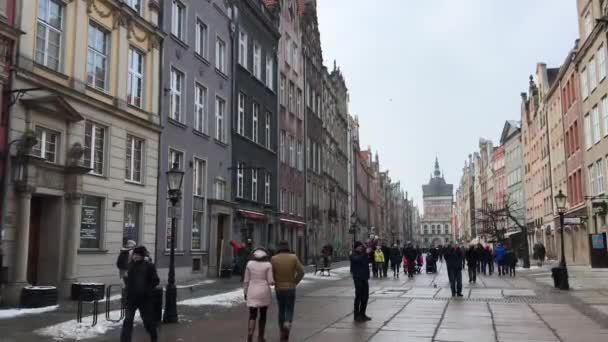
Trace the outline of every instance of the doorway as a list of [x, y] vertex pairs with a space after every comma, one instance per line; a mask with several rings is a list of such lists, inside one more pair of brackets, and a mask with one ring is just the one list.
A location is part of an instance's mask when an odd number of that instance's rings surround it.
[[224, 215], [218, 215], [217, 220], [217, 228], [216, 226], [217, 231], [216, 250], [216, 265], [218, 272], [218, 277], [221, 277], [223, 259], [222, 261], [222, 255], [226, 255], [223, 250], [223, 248], [226, 244], [223, 243], [224, 239]]
[[38, 270], [40, 246], [40, 237], [43, 199], [39, 197], [32, 197], [31, 201], [30, 214], [29, 240], [28, 247], [27, 277], [28, 283], [32, 285], [38, 285]]

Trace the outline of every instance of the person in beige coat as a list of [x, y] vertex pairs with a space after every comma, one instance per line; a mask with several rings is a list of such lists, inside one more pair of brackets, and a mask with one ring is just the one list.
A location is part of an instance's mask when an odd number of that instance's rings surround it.
[[275, 289], [278, 306], [279, 316], [278, 321], [281, 334], [280, 342], [288, 341], [294, 312], [296, 292], [296, 287], [304, 276], [304, 269], [297, 256], [291, 252], [287, 241], [280, 241], [277, 253], [271, 260], [275, 282]]
[[271, 286], [275, 284], [273, 276], [272, 266], [269, 260], [270, 257], [264, 249], [258, 248], [252, 254], [251, 259], [246, 265], [243, 284], [244, 294], [249, 312], [248, 334], [247, 341], [252, 342], [257, 320], [259, 328], [258, 335], [258, 342], [265, 342], [265, 331], [267, 310], [272, 301], [271, 294]]

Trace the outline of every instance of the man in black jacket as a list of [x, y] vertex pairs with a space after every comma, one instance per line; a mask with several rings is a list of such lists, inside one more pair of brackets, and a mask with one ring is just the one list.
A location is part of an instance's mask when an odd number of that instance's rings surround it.
[[474, 246], [472, 244], [466, 252], [466, 258], [468, 269], [469, 283], [476, 283], [476, 276], [477, 268], [479, 261], [479, 250]]
[[146, 258], [147, 252], [145, 246], [139, 246], [134, 249], [128, 271], [128, 277], [126, 293], [126, 299], [125, 318], [123, 324], [121, 335], [121, 342], [131, 342], [135, 311], [139, 310], [144, 323], [145, 328], [149, 334], [152, 342], [158, 341], [156, 322], [152, 305], [151, 294], [160, 281], [154, 264]]
[[445, 251], [444, 258], [446, 262], [449, 280], [452, 293], [452, 296], [462, 297], [462, 272], [463, 254], [459, 247], [455, 248], [450, 244]]
[[354, 318], [356, 322], [364, 322], [372, 319], [366, 315], [366, 311], [369, 295], [369, 280], [370, 276], [368, 251], [365, 250], [365, 247], [362, 242], [358, 241], [354, 245], [354, 249], [350, 257], [350, 271], [353, 278], [355, 289], [354, 314]]

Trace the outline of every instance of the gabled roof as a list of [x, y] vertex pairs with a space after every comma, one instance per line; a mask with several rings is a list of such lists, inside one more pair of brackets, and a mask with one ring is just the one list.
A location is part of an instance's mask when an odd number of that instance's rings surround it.
[[505, 123], [501, 136], [500, 143], [503, 144], [507, 141], [508, 141], [510, 137], [521, 129], [521, 121], [509, 120], [508, 119]]
[[61, 117], [71, 122], [77, 122], [82, 120], [85, 118], [79, 113], [60, 95], [53, 94], [45, 96], [23, 99], [20, 100], [22, 104], [28, 108]]

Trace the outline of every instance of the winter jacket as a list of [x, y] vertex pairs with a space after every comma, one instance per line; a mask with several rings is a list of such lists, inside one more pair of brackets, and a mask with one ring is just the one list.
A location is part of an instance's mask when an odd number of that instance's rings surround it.
[[470, 247], [466, 252], [466, 257], [467, 265], [470, 267], [475, 267], [479, 261], [480, 259], [479, 250], [473, 247]]
[[389, 262], [390, 258], [390, 251], [391, 249], [387, 246], [382, 245], [381, 249], [384, 255], [384, 262], [387, 263]]
[[276, 290], [277, 289], [294, 289], [304, 276], [304, 270], [303, 266], [296, 255], [285, 251], [279, 251], [279, 253], [272, 257], [271, 261]]
[[354, 250], [350, 257], [350, 272], [354, 280], [355, 279], [364, 280], [368, 280], [370, 277], [369, 263], [369, 259], [368, 254], [364, 252], [360, 253]]
[[150, 296], [153, 289], [158, 285], [160, 281], [154, 264], [146, 260], [142, 260], [140, 261], [132, 261], [129, 265], [127, 287], [127, 298], [130, 300], [144, 299]]
[[274, 285], [273, 270], [270, 262], [262, 260], [251, 260], [246, 266], [243, 285], [248, 307], [268, 307], [271, 303], [271, 290], [270, 286]]
[[448, 268], [457, 269], [462, 269], [463, 263], [463, 256], [462, 251], [458, 248], [449, 247], [445, 250], [444, 257], [445, 261]]
[[400, 264], [401, 262], [401, 253], [399, 249], [400, 248], [394, 247], [390, 249], [390, 260], [393, 265]]
[[376, 250], [374, 253], [374, 261], [377, 263], [384, 263], [385, 259], [384, 252], [383, 254], [382, 250]]
[[501, 264], [504, 262], [504, 258], [506, 253], [506, 251], [503, 245], [502, 244], [498, 244], [495, 248], [494, 252], [495, 254], [495, 258], [497, 262], [497, 263]]
[[416, 262], [417, 257], [417, 253], [415, 249], [413, 247], [409, 246], [403, 249], [403, 255], [408, 261], [408, 263], [412, 263]]

